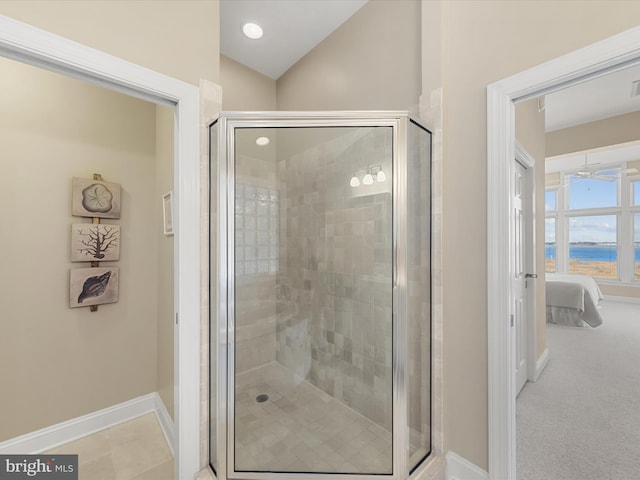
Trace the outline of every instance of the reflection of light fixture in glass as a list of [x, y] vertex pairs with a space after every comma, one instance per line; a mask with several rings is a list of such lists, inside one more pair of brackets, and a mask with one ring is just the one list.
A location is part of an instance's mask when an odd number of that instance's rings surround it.
[[263, 136], [256, 139], [256, 144], [259, 146], [264, 146], [268, 145], [270, 141], [269, 138]]
[[254, 23], [248, 23], [243, 26], [243, 32], [248, 38], [253, 39], [258, 39], [263, 36], [263, 32], [262, 28], [258, 25]]
[[374, 183], [374, 179], [371, 173], [366, 173], [363, 178], [362, 183], [365, 185], [371, 185]]
[[[371, 166], [365, 169], [359, 170], [355, 172], [351, 178], [350, 183], [351, 187], [357, 187], [361, 185], [365, 185], [369, 186], [377, 182], [381, 183], [386, 181], [386, 176], [382, 169], [381, 165], [377, 165], [375, 166]], [[364, 172], [364, 174], [360, 179], [360, 177]]]

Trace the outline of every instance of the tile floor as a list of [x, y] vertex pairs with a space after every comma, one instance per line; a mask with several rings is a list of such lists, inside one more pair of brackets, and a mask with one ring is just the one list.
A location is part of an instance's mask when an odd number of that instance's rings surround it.
[[159, 424], [154, 414], [150, 413], [75, 441], [60, 446], [45, 453], [52, 454], [78, 454], [79, 470], [79, 480], [173, 480], [173, 458], [167, 445]]
[[[382, 474], [391, 473], [392, 467], [391, 433], [314, 386], [305, 380], [296, 380], [288, 369], [274, 362], [239, 375], [236, 380], [236, 398], [235, 461], [237, 470], [248, 471], [358, 473]], [[266, 393], [270, 399], [263, 403], [257, 403], [256, 396]]]

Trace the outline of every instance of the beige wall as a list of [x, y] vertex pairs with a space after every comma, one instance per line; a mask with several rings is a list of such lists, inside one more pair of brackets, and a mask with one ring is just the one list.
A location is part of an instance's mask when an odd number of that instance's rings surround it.
[[219, 75], [219, 0], [162, 0], [140, 1], [114, 0], [3, 0], [0, 4], [0, 13], [113, 55], [196, 85], [201, 78], [217, 82]]
[[[487, 171], [486, 144], [486, 85], [635, 26], [640, 15], [640, 3], [631, 1], [523, 1], [514, 2], [492, 1], [450, 1], [443, 4], [444, 147], [443, 223], [444, 267], [444, 361], [445, 451], [451, 449], [484, 469], [488, 467], [487, 369], [487, 257], [486, 183]], [[464, 291], [464, 301], [460, 301], [460, 293]]]
[[227, 57], [220, 55], [220, 84], [223, 90], [223, 111], [276, 111], [276, 81], [249, 68]]
[[[0, 286], [2, 293], [2, 321], [0, 325], [0, 376], [2, 380], [0, 441], [107, 407], [156, 390], [157, 378], [157, 277], [156, 234], [158, 226], [154, 210], [158, 202], [155, 190], [155, 105], [9, 60], [0, 59], [0, 142], [2, 149], [0, 168], [0, 189], [3, 193], [0, 215], [3, 220]], [[70, 263], [70, 225], [91, 220], [71, 216], [71, 180], [74, 176], [90, 178], [93, 173], [101, 173], [105, 179], [122, 185], [122, 214], [119, 220], [108, 221], [121, 226], [121, 259], [114, 264], [120, 268], [119, 303], [100, 306], [93, 314], [88, 308], [69, 309], [68, 279], [70, 268], [89, 267], [88, 263]]]
[[157, 105], [155, 115], [156, 128], [155, 143], [156, 166], [155, 175], [155, 198], [154, 207], [155, 211], [157, 251], [157, 307], [158, 311], [157, 320], [157, 391], [169, 413], [173, 418], [174, 404], [174, 270], [174, 237], [163, 235], [163, 209], [161, 199], [164, 194], [173, 190], [174, 180], [174, 113], [173, 109]]
[[420, 26], [421, 16], [419, 0], [377, 0], [369, 2], [326, 39], [280, 77], [277, 83], [277, 110], [347, 110], [351, 109], [384, 110], [402, 109], [416, 111], [420, 94], [421, 57], [420, 42]]
[[430, 0], [421, 0], [421, 14], [422, 18], [421, 33], [421, 94], [426, 97], [427, 102], [432, 91], [442, 88], [444, 80], [443, 77], [443, 52], [444, 42], [442, 41], [443, 27], [445, 17], [442, 2]]
[[546, 134], [546, 156], [548, 157], [612, 145], [640, 140], [640, 111], [622, 115], [559, 130], [551, 131]]
[[636, 298], [640, 298], [640, 289], [636, 286], [624, 286], [614, 285], [599, 283], [601, 290], [605, 297], [610, 295], [613, 296], [627, 297]]
[[535, 195], [534, 199], [535, 225], [535, 272], [540, 274], [535, 281], [536, 293], [535, 303], [536, 321], [536, 358], [539, 358], [546, 348], [546, 305], [544, 275], [545, 268], [544, 259], [545, 231], [544, 214], [545, 168], [545, 114], [538, 110], [537, 98], [528, 101], [516, 104], [516, 138], [528, 154], [532, 156], [536, 163], [535, 168]]

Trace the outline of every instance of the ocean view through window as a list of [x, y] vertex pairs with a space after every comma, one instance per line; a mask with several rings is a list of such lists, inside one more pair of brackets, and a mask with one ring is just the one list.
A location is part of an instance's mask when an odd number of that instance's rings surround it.
[[574, 171], [557, 170], [553, 182], [548, 179], [549, 183], [545, 192], [545, 272], [585, 274], [608, 282], [619, 282], [625, 284], [637, 283], [640, 279], [640, 177], [626, 174], [634, 171], [625, 162], [601, 167], [604, 172], [595, 174]]
[[602, 215], [598, 216], [568, 217], [569, 245], [569, 262], [568, 269], [569, 273], [584, 274], [600, 278], [617, 279], [617, 217], [613, 215]]
[[556, 272], [556, 218], [545, 218], [545, 271], [551, 273]]

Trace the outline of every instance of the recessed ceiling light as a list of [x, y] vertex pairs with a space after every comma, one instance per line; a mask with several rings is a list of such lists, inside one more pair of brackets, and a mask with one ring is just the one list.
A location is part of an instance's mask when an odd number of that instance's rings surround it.
[[256, 139], [256, 144], [259, 146], [264, 146], [268, 145], [270, 141], [269, 138], [263, 136]]
[[243, 32], [248, 38], [253, 39], [258, 39], [263, 36], [263, 32], [262, 28], [258, 25], [254, 23], [248, 23], [243, 26]]

